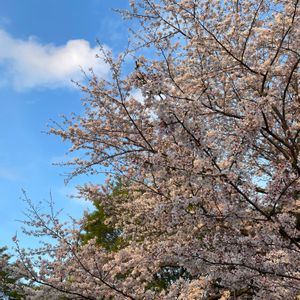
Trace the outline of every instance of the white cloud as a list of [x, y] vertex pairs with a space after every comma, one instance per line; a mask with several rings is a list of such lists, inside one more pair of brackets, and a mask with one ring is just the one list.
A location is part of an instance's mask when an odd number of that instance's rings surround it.
[[71, 79], [76, 80], [82, 80], [84, 75], [80, 69], [87, 70], [91, 67], [97, 75], [101, 77], [107, 77], [109, 70], [108, 66], [101, 58], [96, 58], [96, 54], [100, 54], [98, 47], [91, 47], [88, 41], [82, 39], [70, 40], [64, 45], [58, 46], [51, 44], [42, 44], [34, 38], [31, 37], [27, 40], [16, 39], [9, 34], [4, 30], [0, 28], [0, 55], [1, 77], [3, 78], [1, 84], [11, 84], [15, 89], [20, 90], [38, 87], [55, 88], [61, 86], [72, 86]]
[[19, 179], [20, 179], [20, 174], [13, 168], [9, 168], [1, 166], [0, 167], [0, 178], [11, 181], [15, 181]]
[[83, 207], [86, 208], [90, 209], [93, 207], [92, 203], [79, 195], [78, 190], [76, 187], [77, 186], [72, 186], [68, 185], [67, 187], [66, 185], [58, 189], [58, 191], [59, 195], [64, 199], [66, 198], [74, 204], [78, 204]]
[[134, 89], [131, 93], [131, 95], [130, 96], [134, 98], [136, 100], [143, 104], [145, 99], [144, 98], [142, 94], [142, 91], [139, 89]]

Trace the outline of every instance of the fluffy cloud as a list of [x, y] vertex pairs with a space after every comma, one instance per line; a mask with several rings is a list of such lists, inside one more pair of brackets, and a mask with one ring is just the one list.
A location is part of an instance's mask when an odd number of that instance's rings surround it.
[[19, 179], [20, 179], [20, 175], [18, 171], [14, 168], [12, 168], [0, 166], [0, 178], [4, 180], [15, 181]]
[[64, 45], [58, 46], [51, 44], [42, 44], [32, 37], [27, 40], [16, 39], [5, 31], [0, 29], [0, 67], [2, 80], [1, 84], [9, 84], [18, 90], [28, 89], [38, 87], [54, 88], [61, 86], [72, 86], [71, 79], [76, 80], [81, 80], [84, 76], [81, 69], [85, 70], [92, 68], [97, 75], [101, 77], [107, 77], [109, 70], [108, 66], [101, 58], [96, 58], [96, 54], [99, 54], [98, 47], [91, 47], [88, 41], [82, 39], [74, 40], [70, 40]]

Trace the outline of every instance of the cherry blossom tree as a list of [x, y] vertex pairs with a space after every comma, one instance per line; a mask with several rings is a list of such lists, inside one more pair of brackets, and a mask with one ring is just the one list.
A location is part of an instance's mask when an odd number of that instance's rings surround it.
[[[81, 194], [92, 201], [99, 201], [105, 212], [110, 212], [107, 223], [122, 229], [122, 238], [128, 242], [114, 252], [97, 245], [95, 238], [83, 244], [78, 240], [84, 219], [73, 228], [64, 227], [54, 215], [42, 216], [31, 206], [34, 217], [28, 224], [36, 228], [35, 235], [51, 235], [58, 241], [32, 253], [21, 249], [19, 271], [40, 286], [30, 293], [39, 299], [53, 294], [53, 299], [64, 297], [76, 299], [296, 299], [300, 294], [300, 178], [299, 152], [300, 148], [300, 108], [299, 79], [300, 9], [298, 0], [131, 0], [131, 10], [121, 12], [125, 19], [133, 19], [139, 22], [138, 31], [132, 31], [132, 43], [128, 50], [116, 58], [110, 53], [104, 52], [105, 59], [111, 68], [111, 80], [102, 80], [93, 75], [88, 84], [80, 87], [87, 97], [83, 101], [85, 114], [68, 118], [50, 131], [73, 144], [70, 152], [78, 152], [79, 157], [69, 162], [75, 167], [72, 175], [108, 173], [113, 178], [119, 177], [126, 188], [126, 197], [111, 197], [110, 183], [103, 187], [87, 184], [80, 188]], [[136, 62], [129, 73], [123, 66], [132, 58]], [[167, 278], [162, 286], [155, 284], [165, 273]]]

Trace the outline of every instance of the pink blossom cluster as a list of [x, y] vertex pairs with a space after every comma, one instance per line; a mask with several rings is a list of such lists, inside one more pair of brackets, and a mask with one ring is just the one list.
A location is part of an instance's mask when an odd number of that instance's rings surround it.
[[[31, 251], [20, 249], [19, 272], [37, 285], [36, 289], [30, 289], [28, 299], [60, 299], [63, 295], [69, 299], [287, 299], [300, 299], [300, 166], [299, 162], [300, 142], [300, 101], [299, 86], [300, 4], [298, 0], [180, 0], [131, 0], [131, 10], [123, 12], [124, 18], [138, 20], [140, 30], [134, 33], [132, 46], [116, 59], [103, 50], [106, 61], [111, 67], [111, 80], [107, 81], [92, 77], [88, 85], [81, 88], [87, 96], [83, 103], [86, 110], [83, 115], [66, 120], [62, 125], [51, 130], [55, 134], [72, 142], [71, 152], [79, 152], [82, 157], [69, 162], [75, 167], [72, 176], [84, 173], [96, 175], [103, 172], [121, 180], [127, 192], [125, 197], [110, 197], [109, 181], [104, 187], [85, 185], [79, 191], [91, 201], [100, 201], [105, 210], [114, 212], [109, 222], [122, 229], [122, 234], [127, 243], [119, 251], [111, 252], [97, 246], [94, 240], [84, 245], [79, 241], [81, 223], [72, 228], [60, 223], [54, 215], [42, 216], [35, 209], [28, 225], [32, 230], [30, 234], [51, 236], [56, 242]], [[160, 289], [151, 287], [151, 283], [166, 267], [184, 271], [185, 276], [178, 276]], [[134, 56], [136, 63], [131, 73], [125, 76], [122, 67], [128, 56]], [[138, 89], [143, 98], [135, 96]]]

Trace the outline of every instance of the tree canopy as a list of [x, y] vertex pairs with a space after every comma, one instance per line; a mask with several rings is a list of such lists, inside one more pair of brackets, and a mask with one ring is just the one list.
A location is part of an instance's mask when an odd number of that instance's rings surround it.
[[[102, 186], [87, 184], [80, 188], [81, 194], [95, 203], [98, 210], [86, 218], [96, 222], [92, 228], [83, 219], [68, 227], [61, 223], [55, 214], [42, 215], [31, 206], [32, 216], [28, 223], [34, 236], [49, 235], [57, 240], [55, 244], [46, 243], [42, 248], [28, 251], [19, 248], [19, 273], [40, 285], [38, 289], [32, 289], [30, 299], [55, 299], [66, 297], [73, 299], [255, 299], [295, 299], [299, 297], [300, 221], [300, 166], [299, 162], [300, 140], [299, 50], [300, 36], [300, 9], [298, 0], [130, 0], [131, 10], [121, 12], [125, 19], [133, 19], [139, 23], [128, 49], [117, 57], [101, 48], [106, 61], [111, 67], [111, 79], [99, 79], [93, 74], [87, 85], [80, 86], [86, 97], [83, 101], [86, 113], [68, 118], [59, 126], [52, 128], [51, 132], [72, 143], [71, 153], [78, 152], [79, 157], [69, 162], [75, 167], [72, 175], [108, 173], [126, 186], [126, 196], [111, 195], [110, 182]], [[121, 237], [125, 243], [116, 247], [113, 241]], [[124, 63], [132, 60], [132, 70], [124, 69]], [[84, 243], [81, 238], [85, 228]]]
[[0, 247], [0, 298], [2, 299], [13, 300], [19, 300], [24, 299], [24, 298], [23, 290], [24, 284], [21, 283], [20, 278], [15, 277], [13, 269], [14, 265], [10, 260], [11, 256], [7, 253], [7, 249], [6, 247], [2, 247], [1, 249]]

